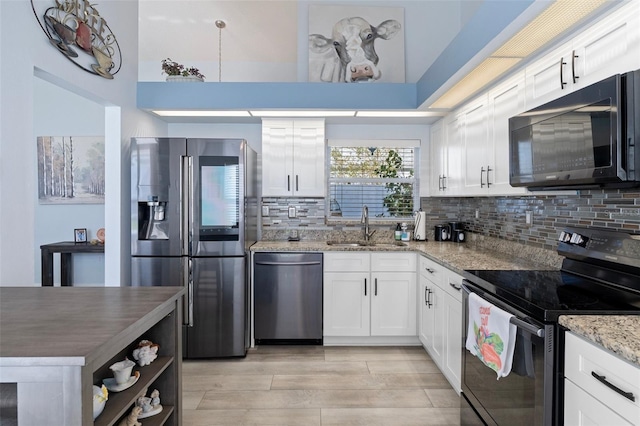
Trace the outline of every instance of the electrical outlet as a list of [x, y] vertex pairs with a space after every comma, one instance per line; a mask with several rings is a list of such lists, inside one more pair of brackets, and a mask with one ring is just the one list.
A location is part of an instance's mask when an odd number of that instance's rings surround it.
[[268, 217], [269, 215], [269, 206], [262, 206], [262, 216], [264, 217]]
[[525, 223], [529, 225], [533, 224], [532, 223], [533, 217], [533, 212], [531, 211], [526, 211], [525, 214]]
[[296, 213], [296, 207], [294, 206], [289, 206], [288, 209], [288, 217], [291, 218], [296, 218], [297, 214]]
[[478, 209], [476, 209], [475, 212], [475, 218], [478, 219], [479, 219], [480, 215], [480, 213]]

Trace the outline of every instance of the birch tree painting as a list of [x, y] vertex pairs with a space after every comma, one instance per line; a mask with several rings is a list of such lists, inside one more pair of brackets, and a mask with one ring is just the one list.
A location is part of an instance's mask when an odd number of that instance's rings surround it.
[[62, 137], [50, 136], [37, 137], [38, 173], [38, 196], [40, 204], [104, 204], [105, 178], [104, 147], [104, 138], [100, 136], [93, 137], [89, 136], [66, 136]]

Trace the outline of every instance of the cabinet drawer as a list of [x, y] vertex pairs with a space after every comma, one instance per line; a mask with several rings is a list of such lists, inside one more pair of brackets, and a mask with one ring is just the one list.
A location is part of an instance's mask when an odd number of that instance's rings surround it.
[[[637, 421], [640, 417], [640, 368], [633, 365], [600, 347], [593, 344], [567, 331], [565, 350], [565, 377], [581, 388], [615, 412], [630, 421]], [[609, 387], [596, 378], [592, 373], [604, 378], [607, 382], [625, 392], [631, 393], [636, 401], [632, 401]]]
[[612, 426], [632, 426], [633, 424], [627, 421], [593, 397], [567, 379], [565, 379], [564, 420], [565, 425], [589, 425]]
[[370, 272], [370, 254], [361, 252], [325, 252], [323, 257], [324, 269], [325, 272]]
[[450, 271], [447, 271], [445, 279], [443, 285], [445, 292], [449, 294], [452, 298], [458, 302], [462, 303], [462, 293], [461, 286], [463, 277], [457, 274]]
[[416, 268], [416, 254], [412, 253], [375, 252], [371, 254], [371, 272], [415, 272]]
[[445, 267], [423, 256], [420, 256], [419, 261], [419, 273], [428, 279], [433, 282], [440, 285], [444, 282], [446, 269]]

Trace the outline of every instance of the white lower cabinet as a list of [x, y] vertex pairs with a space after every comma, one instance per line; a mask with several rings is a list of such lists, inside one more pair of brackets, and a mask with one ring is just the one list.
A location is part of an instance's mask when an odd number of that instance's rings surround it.
[[352, 252], [325, 252], [324, 258], [323, 335], [327, 337], [396, 336], [416, 336], [416, 292], [415, 253], [396, 253], [378, 252], [374, 253]]
[[455, 273], [423, 256], [420, 256], [419, 265], [420, 274], [419, 333], [419, 339], [433, 360], [437, 364], [456, 392], [460, 395], [461, 389], [461, 361], [462, 339], [462, 300], [460, 292], [462, 277]]
[[565, 426], [582, 425], [600, 425], [604, 426], [625, 425], [640, 425], [640, 368], [622, 359], [616, 355], [568, 331], [565, 335], [565, 365], [564, 422]]

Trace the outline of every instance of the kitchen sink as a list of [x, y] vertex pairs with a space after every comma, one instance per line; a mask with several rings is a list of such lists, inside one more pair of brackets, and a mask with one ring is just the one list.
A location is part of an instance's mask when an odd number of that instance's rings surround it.
[[408, 245], [403, 242], [396, 241], [392, 242], [378, 242], [356, 241], [327, 241], [327, 245], [331, 246], [342, 247], [404, 247]]

